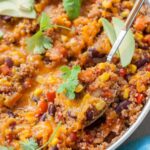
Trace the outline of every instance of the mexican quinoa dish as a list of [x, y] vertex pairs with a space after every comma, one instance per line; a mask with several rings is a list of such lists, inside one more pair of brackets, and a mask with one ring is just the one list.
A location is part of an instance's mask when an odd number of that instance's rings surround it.
[[135, 20], [133, 25], [122, 44], [110, 63], [105, 60], [118, 34], [134, 5], [134, 0], [34, 0], [0, 0], [0, 150], [105, 150], [123, 135], [128, 128], [134, 123], [142, 110], [148, 99], [150, 91], [150, 16], [148, 15], [146, 5], [144, 5]]

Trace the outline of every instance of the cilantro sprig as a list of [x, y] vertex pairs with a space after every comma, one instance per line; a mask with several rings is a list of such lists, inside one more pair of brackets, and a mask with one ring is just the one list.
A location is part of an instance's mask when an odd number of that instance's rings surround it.
[[53, 28], [57, 27], [65, 29], [70, 30], [69, 28], [59, 25], [53, 24], [52, 23], [49, 16], [44, 12], [43, 12], [41, 16], [39, 18], [39, 26], [40, 26], [38, 31], [31, 37], [26, 41], [27, 46], [27, 50], [31, 51], [35, 54], [42, 54], [46, 52], [46, 50], [52, 47], [52, 39], [44, 34], [45, 31], [51, 28]]
[[[51, 143], [56, 136], [56, 135], [58, 131], [61, 126], [61, 122], [59, 122], [56, 127], [49, 139], [43, 146], [39, 147], [36, 141], [32, 138], [29, 139], [24, 142], [19, 143], [21, 144], [21, 146], [22, 150], [41, 150], [46, 147], [49, 143]], [[12, 150], [14, 149], [9, 149], [6, 147], [8, 149], [3, 149], [6, 150]]]
[[75, 98], [75, 90], [79, 83], [78, 77], [78, 73], [79, 74], [81, 70], [80, 66], [76, 65], [78, 66], [74, 66], [71, 70], [69, 67], [65, 66], [61, 67], [61, 70], [63, 74], [62, 77], [64, 79], [64, 83], [62, 83], [59, 87], [57, 91], [57, 93], [60, 93], [65, 92], [65, 94], [68, 98], [72, 100], [73, 99]]
[[37, 149], [37, 150], [41, 150], [45, 147], [50, 143], [51, 143], [56, 136], [57, 133], [61, 126], [61, 122], [59, 122], [56, 127], [54, 131], [53, 132], [53, 133], [49, 139], [44, 145]]

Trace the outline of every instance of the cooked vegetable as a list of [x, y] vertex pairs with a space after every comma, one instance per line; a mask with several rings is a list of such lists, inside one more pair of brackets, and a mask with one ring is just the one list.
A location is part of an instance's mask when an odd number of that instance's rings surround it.
[[80, 15], [81, 1], [82, 0], [63, 0], [63, 4], [64, 8], [67, 13], [67, 14], [71, 20], [75, 19], [76, 18]]
[[46, 112], [48, 108], [48, 104], [47, 101], [43, 100], [41, 101], [39, 101], [38, 106], [38, 113], [41, 114], [45, 113]]
[[[135, 47], [135, 43], [134, 36], [131, 30], [129, 30], [125, 38], [119, 48], [119, 54], [121, 61], [122, 66], [125, 67], [130, 64], [131, 61], [134, 53]], [[124, 22], [117, 18], [113, 18], [113, 20], [112, 21], [114, 26], [111, 25], [111, 23], [109, 23], [109, 21], [103, 18], [101, 19], [104, 27], [104, 29], [107, 35], [110, 40], [110, 41], [113, 46], [115, 39], [116, 41], [116, 38], [119, 34], [121, 30], [124, 26]]]
[[56, 136], [57, 133], [61, 126], [61, 122], [60, 121], [57, 125], [50, 138], [44, 145], [37, 149], [37, 150], [41, 150], [45, 147], [50, 143], [51, 143]]
[[56, 95], [55, 91], [50, 91], [49, 93], [48, 91], [46, 95], [49, 102], [54, 102], [54, 100], [56, 96]]
[[22, 142], [20, 143], [23, 150], [35, 150], [39, 147], [38, 146], [37, 142], [33, 139], [32, 138], [30, 139], [26, 140], [28, 141]]
[[78, 79], [78, 75], [81, 70], [80, 66], [75, 66], [71, 69], [68, 68], [70, 67], [65, 66], [60, 68], [62, 69], [61, 70], [63, 73], [62, 78], [66, 81], [62, 84], [61, 84], [57, 91], [59, 93], [65, 92], [65, 95], [70, 99], [74, 99], [75, 97], [75, 93], [76, 87], [77, 87], [79, 83]]
[[136, 95], [137, 103], [140, 104], [142, 103], [144, 99], [144, 95], [142, 93], [139, 93]]
[[15, 0], [1, 0], [0, 3], [0, 15], [4, 15], [16, 17], [34, 18], [36, 17], [36, 13], [34, 9], [34, 0], [19, 0], [21, 1]]

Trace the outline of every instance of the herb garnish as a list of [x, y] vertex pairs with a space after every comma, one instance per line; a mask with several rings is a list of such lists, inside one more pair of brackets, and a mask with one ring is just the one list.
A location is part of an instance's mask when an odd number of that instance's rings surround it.
[[1, 0], [0, 3], [0, 15], [4, 15], [16, 17], [34, 18], [36, 18], [36, 13], [34, 9], [34, 0]]
[[14, 150], [13, 147], [0, 146], [0, 150]]
[[61, 67], [61, 71], [63, 72], [62, 78], [66, 81], [65, 82], [61, 84], [57, 91], [57, 93], [60, 93], [65, 92], [65, 94], [68, 98], [72, 100], [73, 99], [75, 98], [75, 90], [79, 83], [78, 78], [78, 74], [79, 74], [81, 70], [80, 66], [76, 65], [78, 66], [74, 66], [71, 70], [69, 67], [65, 66]]
[[52, 47], [52, 39], [49, 37], [45, 35], [44, 36], [44, 32], [50, 28], [59, 27], [65, 29], [70, 30], [69, 28], [62, 26], [54, 24], [53, 25], [48, 15], [44, 12], [43, 12], [41, 16], [39, 18], [39, 24], [40, 28], [39, 29], [33, 36], [28, 39], [27, 38], [26, 44], [27, 42], [27, 50], [32, 51], [33, 51], [34, 54], [41, 54], [45, 53], [46, 50]]
[[76, 18], [80, 15], [81, 2], [83, 1], [80, 0], [63, 0], [63, 4], [64, 8], [67, 13], [68, 17], [72, 20]]
[[20, 143], [23, 150], [36, 150], [38, 147], [38, 145], [36, 141], [32, 138], [30, 139], [26, 140], [28, 141], [22, 142]]
[[[52, 142], [52, 141], [55, 137], [58, 131], [61, 126], [61, 122], [59, 122], [56, 127], [48, 141], [42, 146], [40, 147], [39, 148], [37, 143], [33, 138], [26, 140], [28, 141], [22, 142], [20, 143], [23, 150], [41, 150], [45, 147], [50, 143]], [[12, 149], [3, 149], [6, 150], [14, 150]]]
[[[135, 47], [135, 43], [134, 36], [131, 30], [129, 30], [125, 38], [122, 42], [119, 48], [119, 55], [121, 60], [121, 64], [124, 68], [125, 67], [130, 64], [134, 53]], [[113, 18], [112, 21], [113, 25], [106, 19], [102, 18], [101, 20], [105, 31], [112, 45], [113, 45], [117, 37], [121, 30], [124, 26], [125, 25], [123, 21], [117, 18]]]

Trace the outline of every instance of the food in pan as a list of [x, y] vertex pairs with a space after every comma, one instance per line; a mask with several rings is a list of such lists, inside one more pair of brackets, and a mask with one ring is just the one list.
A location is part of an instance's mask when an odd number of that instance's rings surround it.
[[[126, 38], [118, 50], [111, 63], [106, 62], [106, 58], [122, 26], [134, 4], [133, 0], [62, 0], [36, 0], [38, 1], [28, 0], [15, 1], [0, 1], [0, 99], [0, 150], [7, 150], [11, 149], [18, 150], [40, 150], [44, 149], [55, 150], [102, 150], [107, 148], [119, 138], [136, 120], [143, 108], [149, 95], [150, 77], [150, 18], [146, 12], [145, 6], [143, 6]], [[101, 115], [97, 121], [93, 122], [100, 114]]]

